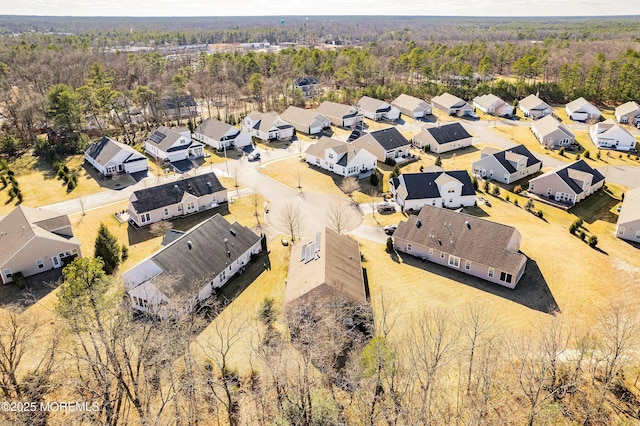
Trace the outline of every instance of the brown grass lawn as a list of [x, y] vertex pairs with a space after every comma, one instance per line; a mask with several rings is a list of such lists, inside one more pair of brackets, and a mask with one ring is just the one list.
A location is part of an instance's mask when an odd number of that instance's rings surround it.
[[[589, 233], [596, 233], [599, 239], [598, 249], [593, 249], [567, 231], [568, 225], [575, 219], [576, 215], [536, 203], [536, 209], [542, 208], [546, 220], [542, 220], [523, 210], [524, 199], [519, 198], [520, 208], [513, 205], [513, 194], [510, 202], [490, 196], [492, 207], [481, 206], [472, 210], [486, 214], [488, 219], [515, 226], [522, 235], [521, 251], [531, 259], [527, 266], [527, 272], [515, 290], [505, 289], [435, 265], [425, 264], [401, 253], [401, 263], [396, 263], [381, 245], [361, 239], [361, 248], [367, 261], [364, 265], [367, 269], [371, 287], [372, 301], [379, 314], [381, 294], [404, 316], [418, 312], [424, 307], [446, 307], [454, 309], [468, 303], [481, 303], [490, 307], [507, 327], [519, 330], [531, 326], [546, 314], [546, 306], [556, 306], [570, 320], [589, 325], [593, 322], [595, 313], [613, 299], [620, 298], [630, 303], [640, 303], [640, 296], [635, 288], [640, 272], [640, 258], [629, 256], [630, 246], [614, 237], [615, 224], [610, 222], [607, 195], [602, 193], [603, 199], [593, 198], [592, 206], [585, 205], [585, 209], [603, 212], [606, 220], [596, 220], [592, 224], [584, 223]], [[397, 332], [403, 333], [410, 321], [400, 321]]]
[[[38, 207], [99, 192], [105, 190], [100, 185], [87, 171], [83, 166], [84, 160], [82, 155], [68, 157], [66, 163], [70, 170], [76, 172], [78, 177], [78, 185], [73, 191], [68, 192], [62, 181], [56, 177], [49, 164], [38, 157], [26, 153], [11, 164], [11, 169], [16, 172], [16, 177], [23, 196], [23, 204], [32, 207]], [[0, 194], [0, 215], [5, 215], [15, 207], [14, 203], [4, 204], [8, 199], [7, 193], [9, 188], [7, 186]]]
[[319, 168], [311, 166], [297, 157], [294, 157], [269, 163], [261, 167], [261, 171], [265, 174], [294, 189], [298, 189], [299, 182], [302, 190], [301, 191], [335, 195], [344, 195], [338, 187], [341, 181], [341, 177]]

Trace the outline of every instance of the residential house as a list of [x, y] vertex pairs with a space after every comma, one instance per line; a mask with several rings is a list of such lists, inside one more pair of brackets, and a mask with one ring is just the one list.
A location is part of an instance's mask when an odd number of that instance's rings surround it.
[[473, 115], [473, 109], [467, 102], [456, 96], [452, 95], [448, 93], [443, 93], [443, 94], [432, 98], [431, 102], [433, 107], [434, 108], [443, 112], [449, 115], [458, 115], [456, 116]]
[[637, 127], [640, 123], [640, 105], [634, 101], [630, 101], [615, 108], [615, 117], [619, 124], [630, 124]]
[[593, 142], [598, 149], [613, 149], [621, 151], [632, 151], [636, 149], [637, 140], [630, 132], [623, 128], [612, 119], [610, 119], [595, 124], [589, 127], [589, 134]]
[[472, 163], [472, 174], [481, 177], [508, 184], [524, 178], [540, 171], [543, 163], [537, 158], [523, 145], [518, 145], [501, 151], [484, 149], [481, 153], [481, 159]]
[[437, 207], [456, 208], [475, 205], [475, 191], [467, 170], [451, 171], [440, 170], [431, 172], [417, 173], [404, 173], [390, 180], [390, 190], [397, 202], [405, 211], [420, 210], [425, 204]]
[[371, 120], [378, 121], [383, 119], [392, 121], [398, 119], [400, 115], [400, 110], [386, 102], [373, 98], [364, 95], [356, 104], [355, 106], [360, 113]]
[[518, 107], [523, 113], [525, 117], [529, 117], [535, 120], [552, 114], [553, 110], [548, 104], [541, 100], [538, 96], [532, 94], [519, 101]]
[[398, 160], [409, 154], [411, 143], [394, 127], [372, 131], [357, 138], [351, 143], [356, 147], [363, 148], [374, 155], [379, 161], [383, 162], [389, 158]]
[[78, 257], [82, 257], [80, 242], [73, 234], [71, 223], [66, 215], [42, 209], [37, 209], [19, 205], [0, 221], [0, 278], [3, 284], [13, 281], [13, 275], [19, 273], [26, 277], [56, 268], [60, 268], [68, 261]]
[[532, 132], [544, 147], [549, 148], [555, 148], [566, 147], [575, 143], [575, 135], [565, 126], [552, 116], [548, 115], [532, 123], [531, 128]]
[[575, 121], [580, 121], [585, 122], [588, 120], [599, 120], [602, 115], [598, 108], [597, 108], [582, 97], [581, 97], [567, 104], [565, 108], [567, 114], [569, 118]]
[[236, 127], [224, 122], [210, 118], [208, 118], [194, 129], [193, 139], [209, 146], [219, 151], [232, 148], [242, 148], [251, 144], [251, 136], [248, 132], [241, 130]]
[[395, 100], [391, 102], [392, 106], [400, 110], [401, 113], [412, 118], [421, 118], [432, 113], [432, 106], [424, 100], [404, 94], [400, 94]]
[[413, 138], [413, 145], [422, 148], [428, 148], [430, 151], [438, 154], [470, 146], [472, 143], [472, 137], [460, 123], [456, 122], [431, 127], [425, 128]]
[[345, 176], [358, 175], [374, 169], [377, 164], [376, 156], [364, 149], [349, 143], [324, 136], [306, 149], [305, 153], [306, 155], [306, 162], [332, 172], [341, 176]]
[[84, 152], [85, 160], [101, 173], [103, 176], [111, 176], [118, 173], [130, 173], [143, 172], [148, 170], [148, 161], [147, 157], [130, 146], [116, 141], [106, 136], [101, 139], [89, 145]]
[[182, 127], [171, 129], [164, 126], [159, 126], [149, 137], [145, 142], [144, 148], [146, 152], [158, 159], [171, 163], [180, 171], [190, 168], [191, 159], [199, 158], [204, 156], [204, 147], [200, 142], [191, 140], [191, 134], [188, 128]]
[[152, 109], [156, 117], [161, 121], [168, 120], [178, 120], [197, 116], [197, 104], [193, 96], [189, 95], [180, 95], [182, 96], [164, 98], [152, 105]]
[[617, 222], [616, 235], [619, 238], [633, 242], [640, 243], [640, 187], [629, 190], [624, 193], [624, 198]]
[[193, 228], [148, 258], [122, 274], [121, 278], [129, 295], [133, 309], [165, 319], [189, 312], [212, 296], [214, 290], [223, 286], [236, 274], [244, 270], [250, 262], [251, 258], [262, 250], [261, 238], [248, 228], [236, 222], [232, 224], [217, 214]]
[[320, 87], [319, 80], [314, 77], [302, 77], [294, 80], [293, 84], [295, 89], [300, 89], [303, 95], [307, 98], [312, 98], [320, 95]]
[[291, 125], [299, 132], [310, 135], [322, 133], [324, 129], [330, 127], [331, 121], [326, 117], [321, 114], [314, 111], [294, 106], [290, 106], [281, 114], [280, 118]]
[[315, 238], [306, 243], [297, 243], [292, 248], [287, 279], [286, 281], [284, 302], [288, 307], [292, 304], [317, 305], [350, 305], [354, 306], [366, 304], [369, 298], [368, 289], [365, 282], [358, 242], [347, 235], [341, 235], [330, 229], [326, 228], [323, 232], [318, 232]]
[[393, 236], [394, 248], [398, 251], [420, 258], [426, 261], [442, 265], [485, 280], [513, 289], [518, 283], [525, 272], [527, 257], [520, 252], [521, 235], [516, 228], [487, 220], [471, 215], [451, 210], [425, 205], [418, 215], [410, 215], [407, 221], [400, 222]]
[[346, 128], [350, 128], [362, 125], [363, 116], [360, 114], [355, 106], [346, 105], [324, 100], [317, 109], [316, 107], [316, 112], [330, 119], [331, 123], [335, 126]]
[[487, 114], [502, 117], [506, 116], [510, 116], [514, 114], [514, 107], [510, 105], [495, 95], [491, 94], [485, 94], [487, 95], [478, 96], [473, 99], [473, 103], [474, 107]]
[[253, 136], [264, 141], [277, 140], [288, 140], [292, 138], [294, 134], [294, 127], [280, 118], [280, 116], [275, 112], [271, 112], [263, 113], [254, 111], [247, 115], [240, 127]]
[[174, 217], [195, 213], [213, 208], [227, 201], [227, 191], [221, 184], [213, 172], [186, 178], [172, 182], [136, 191], [131, 194], [128, 209], [131, 221], [137, 226], [146, 226], [162, 220], [168, 220]]
[[592, 168], [582, 159], [568, 165], [561, 166], [540, 176], [530, 180], [528, 191], [541, 197], [546, 197], [570, 206], [573, 206], [603, 187], [605, 180], [603, 175], [597, 170]]

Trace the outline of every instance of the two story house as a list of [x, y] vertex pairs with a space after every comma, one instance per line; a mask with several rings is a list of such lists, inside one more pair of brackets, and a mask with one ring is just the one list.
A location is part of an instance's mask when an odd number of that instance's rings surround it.
[[559, 167], [542, 175], [530, 180], [528, 191], [539, 196], [549, 198], [572, 207], [604, 186], [605, 180], [603, 175], [597, 170], [592, 168], [583, 160], [579, 160], [573, 163]]
[[240, 130], [236, 127], [224, 122], [210, 118], [208, 118], [194, 129], [193, 139], [211, 147], [219, 151], [224, 149], [237, 148], [242, 148], [251, 144], [251, 135], [245, 131]]
[[190, 162], [190, 160], [204, 156], [204, 146], [200, 143], [191, 139], [191, 133], [187, 127], [181, 127], [173, 129], [163, 126], [159, 126], [149, 137], [145, 142], [144, 148], [147, 153], [165, 162], [174, 163], [178, 166], [178, 171], [183, 171], [184, 169], [180, 162]]
[[628, 131], [615, 122], [612, 118], [595, 124], [589, 128], [589, 134], [595, 146], [599, 149], [612, 149], [622, 151], [628, 151], [635, 150], [637, 141], [635, 137]]
[[509, 184], [533, 174], [539, 172], [542, 166], [542, 162], [537, 158], [523, 145], [519, 145], [514, 147], [499, 151], [485, 148], [481, 152], [481, 158], [472, 164], [472, 174], [481, 177], [504, 183]]
[[404, 173], [390, 180], [390, 189], [397, 202], [405, 211], [420, 210], [423, 206], [428, 205], [437, 207], [456, 208], [475, 205], [475, 197], [476, 193], [467, 170], [453, 171], [438, 171], [419, 173]]
[[374, 169], [377, 164], [376, 156], [367, 151], [366, 149], [355, 146], [350, 143], [341, 141], [324, 136], [308, 148], [305, 152], [305, 161], [310, 164], [323, 168], [341, 176], [346, 176], [357, 175]]
[[266, 142], [272, 140], [288, 140], [292, 138], [294, 134], [294, 127], [280, 118], [277, 112], [271, 112], [263, 113], [254, 111], [245, 117], [240, 127], [251, 135]]

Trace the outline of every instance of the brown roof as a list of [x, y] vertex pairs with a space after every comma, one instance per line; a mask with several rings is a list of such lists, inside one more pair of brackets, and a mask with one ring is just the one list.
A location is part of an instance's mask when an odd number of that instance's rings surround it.
[[344, 117], [348, 115], [355, 114], [355, 111], [350, 111], [353, 107], [349, 105], [341, 104], [329, 101], [324, 101], [315, 111], [324, 115], [329, 118], [339, 119], [341, 122]]
[[[339, 234], [327, 228], [313, 239], [306, 243], [298, 242], [292, 249], [285, 293], [285, 303], [289, 303], [313, 293], [318, 296], [327, 294], [334, 295], [339, 294], [351, 303], [360, 304], [366, 303], [367, 299], [360, 257], [358, 242], [348, 236]], [[320, 248], [316, 248], [318, 241]]]
[[[235, 127], [224, 122], [210, 118], [208, 118], [198, 126], [194, 131], [215, 140], [219, 140], [226, 135], [229, 130]], [[237, 127], [235, 133], [238, 133]]]
[[550, 108], [547, 104], [534, 94], [532, 94], [519, 101], [518, 105], [527, 110], [542, 108], [542, 109], [546, 108]]
[[[417, 216], [410, 216], [406, 222], [400, 222], [394, 234], [394, 239], [399, 239], [417, 245], [434, 249], [502, 271], [516, 275], [519, 271], [525, 256], [517, 251], [518, 247], [509, 247], [513, 237], [518, 231], [513, 227], [489, 221], [470, 215], [442, 208], [425, 205]], [[421, 226], [416, 226], [419, 221]]]
[[40, 209], [36, 209], [24, 206], [18, 206], [10, 213], [0, 221], [0, 265], [4, 264], [17, 253], [33, 238], [37, 236], [50, 239], [68, 242], [68, 238], [54, 233], [55, 231], [72, 226], [67, 216], [58, 213]]

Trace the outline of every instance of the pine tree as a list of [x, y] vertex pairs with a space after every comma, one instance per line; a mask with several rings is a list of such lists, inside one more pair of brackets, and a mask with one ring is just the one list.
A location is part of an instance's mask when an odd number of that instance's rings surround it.
[[94, 252], [94, 257], [101, 258], [104, 263], [104, 272], [109, 275], [113, 273], [119, 264], [121, 259], [121, 247], [116, 238], [107, 228], [102, 222], [101, 224], [95, 241]]

